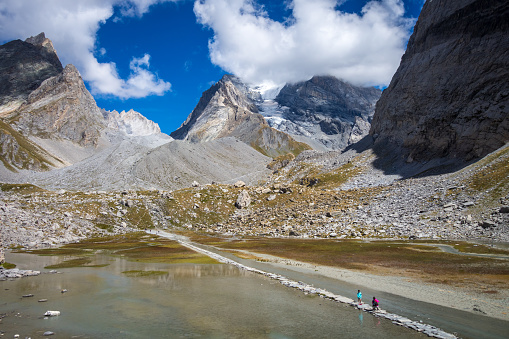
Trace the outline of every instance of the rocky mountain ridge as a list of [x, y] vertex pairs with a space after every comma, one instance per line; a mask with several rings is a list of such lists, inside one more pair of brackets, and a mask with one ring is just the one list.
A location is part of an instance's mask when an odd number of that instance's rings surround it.
[[[273, 114], [268, 119], [271, 126], [287, 133], [300, 140], [306, 140], [320, 150], [327, 150], [342, 149], [360, 140], [368, 134], [376, 103], [380, 96], [381, 90], [371, 87], [358, 87], [331, 76], [316, 76], [307, 81], [294, 84], [287, 84], [280, 90], [274, 100], [277, 105], [276, 112], [280, 111], [279, 116]], [[265, 103], [264, 107], [269, 108], [267, 112], [271, 110]]]
[[[175, 138], [195, 142], [201, 142], [228, 136], [234, 136], [245, 142], [263, 150], [264, 154], [269, 154], [268, 148], [282, 149], [276, 152], [272, 152], [270, 156], [279, 155], [285, 151], [284, 143], [294, 143], [287, 136], [281, 140], [281, 135], [289, 135], [294, 139], [320, 151], [343, 148], [358, 141], [368, 134], [376, 100], [380, 97], [380, 89], [356, 87], [331, 76], [316, 76], [308, 81], [295, 84], [288, 84], [282, 88], [272, 90], [268, 99], [259, 88], [252, 88], [233, 75], [225, 75], [221, 80], [204, 93], [195, 109], [188, 117], [181, 127], [170, 135]], [[278, 133], [266, 127], [271, 127], [285, 134]], [[270, 141], [274, 139], [280, 140], [276, 143]], [[262, 134], [262, 140], [258, 137]]]
[[271, 128], [259, 113], [255, 103], [245, 90], [244, 86], [239, 85], [240, 81], [237, 77], [230, 75], [225, 75], [220, 81], [204, 92], [198, 104], [182, 125], [175, 131], [170, 134], [173, 138], [193, 142], [203, 142], [228, 137], [234, 137], [258, 150], [263, 154], [274, 157], [290, 153], [297, 154], [306, 149], [311, 149], [308, 145], [297, 142], [287, 134]]
[[69, 140], [83, 146], [97, 146], [102, 131], [106, 126], [103, 116], [95, 101], [86, 88], [77, 69], [72, 65], [67, 65], [61, 74], [44, 80], [40, 86], [29, 94], [27, 102], [11, 115], [10, 120], [13, 127], [24, 135], [32, 135], [44, 138]]
[[509, 4], [505, 0], [433, 0], [425, 3], [397, 72], [377, 103], [370, 134], [378, 139], [376, 143], [380, 145], [392, 143], [403, 148], [402, 152], [408, 162], [444, 157], [466, 160], [482, 157], [504, 145], [509, 139], [509, 42]]
[[[6, 106], [11, 110], [0, 117], [0, 158], [3, 164], [0, 168], [0, 182], [13, 183], [30, 182], [49, 189], [83, 190], [162, 189], [175, 189], [190, 186], [192, 182], [228, 182], [236, 178], [241, 178], [251, 184], [257, 183], [271, 172], [265, 167], [271, 160], [249, 146], [230, 138], [196, 144], [185, 142], [173, 142], [171, 137], [161, 132], [159, 126], [139, 113], [132, 110], [126, 112], [108, 111], [100, 109], [86, 88], [78, 71], [73, 65], [68, 65], [56, 74], [45, 72], [35, 73], [29, 80], [30, 85], [37, 79], [38, 88], [16, 84], [25, 91], [19, 96], [5, 95]], [[15, 63], [17, 53], [27, 50], [44, 57], [58, 59], [50, 41], [42, 35], [28, 39], [31, 43], [18, 41], [14, 46], [7, 46], [11, 50], [9, 63]], [[33, 69], [41, 62], [39, 57], [24, 60], [24, 66], [9, 73], [11, 78], [24, 77], [23, 68]], [[13, 100], [20, 103], [15, 108], [12, 104]], [[36, 66], [30, 64], [31, 59]]]

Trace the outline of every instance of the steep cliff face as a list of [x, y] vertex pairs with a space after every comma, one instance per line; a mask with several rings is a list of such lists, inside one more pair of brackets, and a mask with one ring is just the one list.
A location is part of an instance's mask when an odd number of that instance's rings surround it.
[[248, 94], [247, 90], [235, 76], [225, 75], [222, 79], [208, 90], [204, 92], [198, 104], [179, 129], [170, 134], [173, 138], [195, 142], [203, 142], [228, 137], [235, 137], [251, 146], [266, 155], [273, 157], [290, 152], [296, 154], [311, 147], [293, 140], [288, 134], [275, 130], [269, 126], [262, 115], [258, 114], [258, 110], [253, 100]]
[[377, 103], [370, 134], [376, 137], [376, 143], [381, 144], [390, 141], [407, 149], [408, 161], [445, 157], [468, 159], [481, 157], [502, 146], [509, 140], [509, 61], [509, 3], [504, 0], [428, 0], [425, 4], [415, 27], [400, 65], [390, 84]]
[[43, 81], [62, 72], [63, 68], [49, 39], [45, 38], [44, 33], [42, 33], [37, 36], [29, 38], [24, 42], [20, 40], [15, 40], [0, 46], [0, 117], [11, 112], [20, 106], [32, 91], [38, 88]]
[[61, 74], [46, 80], [34, 91], [30, 94], [26, 103], [18, 109], [17, 113], [11, 120], [16, 129], [24, 134], [35, 136], [42, 138], [63, 139], [72, 141], [84, 146], [95, 145], [101, 135], [101, 131], [106, 127], [106, 122], [95, 101], [86, 88], [78, 71], [73, 65], [67, 65]]
[[279, 105], [285, 107], [282, 116], [283, 120], [275, 123], [278, 129], [284, 130], [293, 135], [309, 136], [329, 149], [340, 149], [358, 141], [368, 134], [376, 103], [380, 96], [381, 90], [371, 87], [367, 88], [355, 86], [331, 76], [316, 76], [307, 81], [295, 84], [290, 84], [282, 88], [275, 100]]

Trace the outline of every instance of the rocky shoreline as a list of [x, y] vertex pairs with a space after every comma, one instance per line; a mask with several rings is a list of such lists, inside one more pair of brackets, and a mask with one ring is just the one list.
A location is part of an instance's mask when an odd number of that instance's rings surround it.
[[111, 212], [108, 206], [111, 201], [121, 201], [120, 198], [115, 200], [115, 194], [79, 193], [53, 192], [40, 190], [27, 192], [22, 190], [21, 192], [6, 192], [0, 193], [0, 204], [1, 240], [5, 248], [39, 248], [50, 247], [75, 242], [91, 237], [124, 234], [138, 230], [121, 222], [105, 229], [101, 229], [101, 217], [106, 218]]
[[40, 271], [30, 270], [21, 270], [16, 268], [10, 269], [5, 269], [1, 267], [0, 268], [0, 281], [9, 279], [13, 279], [32, 276], [36, 276], [40, 274], [41, 273]]

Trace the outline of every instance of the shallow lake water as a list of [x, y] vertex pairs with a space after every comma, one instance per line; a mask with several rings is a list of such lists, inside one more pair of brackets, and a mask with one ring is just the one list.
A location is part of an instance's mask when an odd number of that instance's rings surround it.
[[[156, 264], [131, 262], [123, 258], [96, 254], [94, 264], [103, 263], [109, 266], [60, 269], [58, 274], [49, 273], [42, 267], [61, 261], [62, 257], [45, 257], [27, 254], [7, 253], [7, 262], [17, 263], [19, 269], [35, 269], [46, 272], [38, 276], [0, 282], [0, 314], [5, 316], [0, 322], [0, 333], [6, 338], [11, 338], [16, 334], [24, 337], [39, 338], [46, 331], [54, 332], [53, 338], [289, 338], [351, 338], [368, 337], [391, 338], [421, 338], [428, 337], [414, 331], [394, 325], [389, 321], [355, 310], [348, 306], [288, 288], [271, 279], [223, 264], [209, 265], [183, 264]], [[165, 271], [163, 275], [144, 277], [128, 277], [123, 272], [130, 270], [150, 270]], [[48, 310], [60, 311], [62, 315], [48, 318], [42, 315]], [[23, 298], [25, 294], [33, 294], [33, 297]], [[67, 293], [61, 293], [61, 289], [68, 289]], [[37, 302], [46, 298], [48, 302]]]

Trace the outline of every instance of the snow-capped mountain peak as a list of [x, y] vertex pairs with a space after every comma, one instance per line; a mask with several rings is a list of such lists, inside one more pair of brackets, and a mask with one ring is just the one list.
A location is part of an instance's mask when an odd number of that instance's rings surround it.
[[158, 124], [148, 119], [141, 114], [131, 109], [127, 112], [123, 111], [119, 113], [116, 111], [109, 111], [103, 110], [103, 114], [108, 123], [108, 127], [111, 129], [116, 130], [130, 136], [145, 136], [162, 133]]

